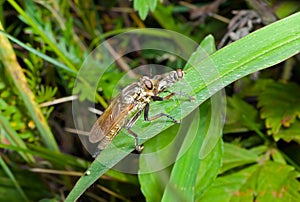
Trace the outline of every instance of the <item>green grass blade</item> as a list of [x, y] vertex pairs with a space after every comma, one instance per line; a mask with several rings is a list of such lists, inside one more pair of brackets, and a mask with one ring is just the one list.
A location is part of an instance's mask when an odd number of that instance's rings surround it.
[[[85, 173], [77, 182], [65, 201], [68, 202], [76, 201], [80, 195], [84, 193], [84, 191], [96, 181], [102, 175], [106, 172], [118, 162], [119, 160], [124, 158], [127, 154], [128, 153], [123, 152], [119, 152], [115, 150], [103, 150], [99, 156], [97, 158], [91, 165]], [[125, 151], [130, 150], [129, 146]]]
[[12, 0], [8, 0], [8, 1], [11, 5], [26, 21], [40, 36], [46, 44], [48, 44], [51, 48], [64, 63], [71, 69], [75, 71], [77, 70], [76, 68], [69, 59], [68, 59], [64, 53], [59, 50], [58, 45], [49, 39], [46, 34], [34, 19], [27, 14], [17, 3], [17, 2]]
[[209, 109], [209, 105], [205, 102], [200, 108], [202, 109], [201, 116], [201, 122], [198, 117], [193, 119], [185, 138], [184, 142], [178, 155], [180, 158], [177, 159], [172, 169], [170, 179], [167, 185], [161, 201], [193, 201], [194, 195], [194, 188], [197, 174], [201, 161], [199, 158], [199, 151], [201, 150], [201, 146], [203, 142], [203, 135], [205, 132], [206, 128], [202, 127], [199, 127], [200, 124], [205, 125], [205, 119], [209, 117], [208, 113]]
[[[24, 74], [22, 69], [18, 63], [14, 52], [7, 38], [5, 38], [1, 33], [0, 38], [0, 42], [1, 46], [0, 51], [0, 59], [9, 77], [10, 76], [18, 90], [19, 95], [21, 96], [29, 113], [35, 124], [40, 132], [43, 141], [48, 148], [58, 151], [58, 147], [51, 131], [46, 120], [45, 119], [41, 111], [39, 105], [35, 101], [33, 92], [30, 89], [27, 83], [26, 78]], [[1, 23], [0, 24], [0, 30], [3, 30]]]
[[[44, 59], [44, 60], [49, 62], [56, 66], [54, 67], [60, 68], [67, 71], [68, 72], [73, 76], [76, 77], [78, 72], [69, 68], [69, 67], [50, 57], [28, 46], [22, 42], [8, 34], [1, 30], [0, 31], [1, 35], [2, 34], [20, 46], [29, 51]], [[96, 96], [97, 100], [101, 103], [102, 106], [106, 107], [107, 105], [107, 104], [103, 98], [97, 94]], [[84, 84], [88, 88], [90, 88], [87, 81], [83, 78], [79, 77], [79, 78]]]
[[[26, 149], [27, 148], [26, 145], [16, 132], [10, 125], [8, 121], [5, 117], [0, 114], [0, 126], [2, 126], [2, 129], [6, 131], [3, 133], [8, 140], [9, 140], [10, 144], [11, 144], [20, 148]], [[24, 160], [28, 162], [29, 163], [33, 163], [34, 161], [34, 160], [33, 156], [27, 154], [22, 152], [20, 152], [20, 154]], [[1, 132], [1, 127], [0, 130]]]
[[213, 183], [214, 181], [217, 177], [219, 173], [222, 166], [222, 158], [224, 149], [223, 148], [223, 141], [221, 137], [218, 142], [211, 152], [203, 159], [202, 160], [196, 178], [194, 196], [195, 196], [193, 200], [197, 201], [197, 198], [207, 191]]
[[[199, 118], [195, 117], [192, 122], [178, 156], [178, 159], [173, 166], [169, 182], [163, 196], [162, 201], [186, 201], [193, 201], [196, 194], [200, 191], [196, 188], [196, 180], [198, 175], [205, 173], [202, 177], [197, 186], [204, 190], [209, 185], [210, 185], [217, 175], [221, 165], [222, 149], [216, 146], [217, 141], [221, 144], [221, 138], [223, 127], [222, 123], [223, 121], [223, 112], [226, 106], [222, 103], [222, 91], [213, 96], [210, 100], [203, 103], [198, 110], [201, 117], [199, 122]], [[202, 48], [210, 55], [216, 51], [213, 37], [209, 36], [204, 39], [200, 46]], [[206, 157], [210, 159], [214, 158], [213, 162], [202, 160]], [[214, 143], [210, 145], [208, 141]], [[199, 169], [201, 164], [201, 171]]]
[[60, 68], [64, 70], [65, 70], [70, 73], [74, 76], [76, 76], [77, 73], [78, 72], [71, 69], [62, 63], [61, 63], [46, 55], [40, 52], [33, 48], [28, 46], [14, 37], [13, 37], [5, 32], [1, 30], [0, 29], [0, 33], [7, 37], [9, 39], [17, 44], [23, 48], [31, 52], [52, 64], [56, 67]]
[[[57, 152], [53, 152], [53, 151], [46, 148], [42, 148], [38, 146], [32, 145], [28, 145], [29, 148], [23, 148], [19, 146], [14, 146], [0, 143], [0, 148], [14, 151], [22, 153], [29, 155], [33, 155], [44, 159], [49, 161], [55, 165], [58, 165], [59, 169], [62, 166], [68, 166], [73, 168], [74, 169], [78, 169], [80, 170], [88, 168], [90, 164], [91, 163], [79, 158], [66, 154]], [[118, 179], [118, 181], [121, 181], [125, 183], [128, 183], [136, 185], [138, 184], [137, 178], [135, 176], [129, 175], [112, 170], [110, 170], [105, 174], [108, 176], [112, 178]]]
[[11, 151], [21, 152], [29, 154], [40, 157], [53, 163], [56, 165], [63, 166], [72, 166], [73, 168], [84, 169], [89, 166], [89, 162], [83, 160], [79, 158], [65, 154], [57, 152], [55, 152], [46, 148], [36, 147], [38, 146], [29, 145], [30, 148], [23, 148], [16, 146], [9, 145], [0, 143], [0, 148], [4, 149], [13, 150]]
[[24, 192], [16, 179], [13, 174], [10, 170], [6, 164], [3, 160], [1, 156], [0, 157], [0, 164], [2, 168], [6, 174], [10, 179], [19, 193], [22, 198], [22, 200], [26, 201], [30, 201], [29, 200]]
[[[300, 12], [269, 25], [245, 37], [238, 41], [231, 44], [215, 53], [209, 58], [203, 60], [193, 67], [188, 69], [184, 80], [189, 83], [193, 90], [196, 100], [193, 106], [189, 103], [184, 103], [180, 105], [184, 110], [183, 118], [190, 113], [199, 105], [211, 96], [213, 92], [208, 92], [207, 85], [216, 92], [240, 78], [252, 73], [266, 68], [279, 63], [296, 54], [300, 51]], [[109, 147], [100, 154], [97, 159], [105, 165], [101, 165], [96, 159], [90, 168], [93, 174], [87, 176], [83, 176], [77, 183], [67, 198], [67, 201], [74, 201], [99, 177], [133, 150], [134, 146], [133, 137], [125, 136], [122, 131], [113, 141], [113, 145], [122, 147], [123, 153], [117, 152]], [[156, 135], [163, 130], [171, 126], [171, 123], [165, 124], [164, 128], [157, 130], [154, 123], [150, 125], [139, 119], [136, 124], [141, 128], [150, 127], [155, 128], [148, 133], [143, 135], [143, 139], [140, 144]], [[218, 70], [219, 76], [210, 78], [204, 82], [198, 75], [198, 70], [210, 70], [212, 62]], [[166, 112], [178, 119], [180, 116], [180, 111], [176, 110], [180, 104], [169, 102], [163, 104], [166, 108]], [[218, 80], [222, 80], [223, 84], [214, 86], [213, 84]], [[157, 105], [157, 102], [152, 105]]]

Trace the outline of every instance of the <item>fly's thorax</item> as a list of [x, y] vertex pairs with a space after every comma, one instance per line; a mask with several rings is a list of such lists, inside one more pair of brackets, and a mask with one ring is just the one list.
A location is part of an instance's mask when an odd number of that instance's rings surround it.
[[140, 93], [141, 95], [142, 90], [141, 85], [140, 87], [139, 82], [136, 82], [132, 84], [123, 89], [121, 93], [121, 102], [124, 104], [133, 104], [139, 95]]
[[135, 97], [134, 105], [139, 109], [143, 109], [147, 103], [150, 103], [151, 99], [152, 96], [156, 95], [157, 83], [157, 81], [149, 78], [150, 77], [144, 76], [142, 77], [141, 77], [139, 82], [138, 83], [140, 91], [139, 92], [135, 94], [134, 99]]

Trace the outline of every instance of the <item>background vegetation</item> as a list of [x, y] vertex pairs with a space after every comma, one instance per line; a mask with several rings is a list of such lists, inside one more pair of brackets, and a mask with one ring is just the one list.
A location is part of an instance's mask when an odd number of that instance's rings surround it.
[[[30, 1], [0, 1], [0, 136], [0, 179], [0, 201], [74, 201], [176, 201], [233, 201], [237, 200], [250, 201], [300, 201], [300, 185], [299, 181], [300, 161], [300, 80], [299, 61], [300, 33], [299, 14], [291, 15], [299, 10], [300, 6], [297, 1], [249, 1], [229, 0], [201, 1], [158, 1], [154, 0], [114, 1]], [[139, 176], [122, 173], [102, 167], [86, 152], [78, 138], [72, 131], [73, 124], [70, 100], [76, 99], [72, 94], [76, 75], [86, 56], [102, 41], [112, 36], [136, 28], [163, 28], [179, 32], [198, 42], [209, 53], [220, 72], [226, 86], [227, 106], [227, 113], [224, 131], [217, 130], [224, 135], [205, 159], [197, 159], [204, 137], [207, 133], [207, 123], [215, 119], [210, 110], [210, 102], [204, 102], [199, 108], [205, 119], [194, 120], [190, 126], [190, 133], [195, 133], [199, 139], [179, 161], [164, 170]], [[103, 110], [109, 102], [115, 85], [124, 74], [124, 67], [119, 64], [114, 64], [101, 83], [96, 101], [98, 107]], [[142, 64], [156, 63], [166, 65], [176, 69], [183, 62], [169, 58], [163, 59], [156, 52], [141, 52], [124, 57], [125, 63], [132, 67]], [[178, 126], [173, 126], [157, 135], [147, 136], [148, 141], [144, 144], [146, 153], [167, 145]], [[210, 96], [195, 82], [193, 87], [198, 90], [195, 96], [199, 104]], [[113, 162], [123, 159], [120, 154], [100, 157]], [[193, 75], [193, 69], [186, 66], [188, 81], [198, 80]], [[117, 141], [131, 142], [132, 138], [119, 134]], [[140, 160], [140, 169], [146, 169], [144, 158]], [[192, 61], [199, 56], [197, 50], [190, 59]], [[129, 144], [127, 150], [129, 154], [134, 148]], [[82, 95], [79, 99], [88, 99]], [[58, 105], [51, 101], [59, 101]], [[241, 38], [252, 32], [248, 37]], [[141, 119], [137, 124], [143, 124]], [[199, 126], [200, 130], [193, 130]]]

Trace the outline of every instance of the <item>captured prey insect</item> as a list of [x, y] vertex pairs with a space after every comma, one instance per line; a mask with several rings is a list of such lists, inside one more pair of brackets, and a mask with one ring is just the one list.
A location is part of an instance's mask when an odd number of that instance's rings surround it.
[[177, 93], [171, 93], [165, 97], [160, 97], [158, 93], [166, 92], [166, 89], [178, 81], [183, 78], [184, 73], [180, 68], [177, 71], [173, 71], [152, 77], [152, 78], [145, 76], [141, 77], [138, 82], [133, 83], [124, 88], [119, 95], [115, 98], [93, 126], [89, 135], [89, 141], [92, 143], [97, 143], [97, 149], [102, 150], [109, 144], [122, 128], [126, 128], [129, 133], [135, 137], [135, 147], [137, 151], [141, 151], [142, 147], [138, 143], [138, 135], [130, 129], [144, 111], [144, 121], [151, 121], [164, 116], [168, 118], [175, 123], [181, 123], [166, 113], [160, 113], [150, 118], [148, 117], [150, 104], [150, 100], [156, 101], [160, 101], [169, 99]]

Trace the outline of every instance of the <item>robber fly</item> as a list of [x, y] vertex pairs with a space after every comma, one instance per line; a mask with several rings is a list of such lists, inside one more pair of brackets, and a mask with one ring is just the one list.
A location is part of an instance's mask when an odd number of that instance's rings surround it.
[[165, 97], [160, 97], [159, 93], [166, 91], [166, 88], [169, 87], [182, 78], [184, 73], [180, 68], [176, 71], [172, 71], [161, 75], [157, 75], [151, 78], [146, 76], [141, 77], [138, 82], [133, 83], [124, 88], [119, 95], [115, 98], [93, 126], [89, 135], [89, 141], [92, 143], [98, 143], [97, 147], [101, 152], [109, 144], [122, 128], [126, 128], [129, 133], [135, 137], [135, 146], [137, 151], [141, 151], [142, 147], [138, 143], [138, 135], [130, 129], [144, 111], [144, 121], [151, 121], [164, 116], [168, 118], [175, 123], [180, 123], [169, 115], [164, 113], [160, 113], [150, 118], [148, 117], [150, 104], [150, 100], [157, 101], [167, 100], [176, 94], [172, 93]]

